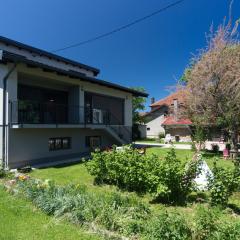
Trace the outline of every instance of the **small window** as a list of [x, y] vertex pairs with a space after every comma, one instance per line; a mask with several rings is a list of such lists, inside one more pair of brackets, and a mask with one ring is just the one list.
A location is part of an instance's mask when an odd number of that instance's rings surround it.
[[55, 149], [55, 140], [52, 138], [50, 138], [49, 141], [48, 145], [49, 143], [49, 150], [51, 151]]
[[147, 131], [150, 131], [150, 128], [147, 128]]
[[101, 137], [99, 136], [86, 136], [85, 141], [86, 148], [87, 147], [91, 148], [93, 149], [101, 147]]
[[66, 138], [62, 138], [62, 148], [65, 149], [70, 149], [71, 147], [71, 138], [67, 137]]
[[50, 138], [48, 143], [49, 147], [49, 151], [62, 150], [66, 149], [70, 149], [71, 147], [71, 138], [69, 137], [60, 137], [58, 138]]
[[62, 149], [62, 139], [60, 138], [56, 138], [55, 141], [55, 150], [58, 150]]

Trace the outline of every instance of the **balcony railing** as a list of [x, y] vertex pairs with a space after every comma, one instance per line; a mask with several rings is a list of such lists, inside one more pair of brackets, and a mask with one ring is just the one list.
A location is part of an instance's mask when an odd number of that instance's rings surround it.
[[92, 108], [73, 105], [57, 104], [52, 102], [46, 103], [42, 103], [31, 101], [18, 101], [10, 102], [10, 121], [11, 125], [36, 124], [57, 124], [55, 125], [64, 124], [94, 124], [105, 125], [118, 135], [118, 137], [127, 142], [131, 142], [132, 134], [131, 130], [124, 126], [122, 120], [120, 120], [110, 112], [107, 110], [96, 108]]
[[10, 120], [11, 124], [99, 124], [110, 125], [110, 112], [104, 109], [90, 108], [79, 106], [74, 105], [58, 104], [50, 102], [48, 103], [42, 103], [31, 101], [23, 101], [19, 100], [21, 101], [10, 102]]

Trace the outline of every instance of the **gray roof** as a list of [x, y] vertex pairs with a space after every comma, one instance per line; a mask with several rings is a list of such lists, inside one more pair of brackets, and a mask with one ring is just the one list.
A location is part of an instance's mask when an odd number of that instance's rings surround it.
[[129, 88], [113, 83], [103, 80], [92, 77], [89, 77], [82, 73], [76, 71], [70, 70], [64, 70], [60, 68], [55, 67], [44, 64], [37, 61], [30, 60], [28, 59], [24, 56], [6, 51], [3, 51], [3, 55], [2, 62], [7, 62], [24, 63], [28, 65], [30, 67], [38, 67], [43, 69], [44, 71], [49, 72], [54, 72], [60, 75], [69, 76], [67, 77], [79, 79], [82, 81], [84, 81], [100, 85], [119, 90], [133, 94], [134, 96], [147, 97], [149, 97], [147, 93], [142, 92]]
[[0, 36], [0, 42], [2, 42], [8, 45], [14, 46], [20, 49], [24, 49], [37, 54], [48, 57], [48, 58], [52, 59], [73, 65], [87, 70], [93, 71], [95, 76], [100, 72], [100, 70], [96, 68], [89, 66], [67, 58], [54, 54], [38, 48], [33, 47], [29, 45], [25, 44], [19, 42], [2, 36]]

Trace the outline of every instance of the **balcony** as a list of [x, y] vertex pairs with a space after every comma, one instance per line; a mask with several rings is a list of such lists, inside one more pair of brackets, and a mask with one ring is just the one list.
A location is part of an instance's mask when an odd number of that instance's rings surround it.
[[85, 124], [111, 125], [111, 120], [113, 117], [109, 111], [102, 109], [84, 107], [80, 106], [62, 104], [50, 103], [52, 102], [43, 103], [25, 100], [10, 102], [10, 121], [11, 125], [36, 124], [41, 124], [67, 125], [65, 124], [72, 125], [87, 125]]

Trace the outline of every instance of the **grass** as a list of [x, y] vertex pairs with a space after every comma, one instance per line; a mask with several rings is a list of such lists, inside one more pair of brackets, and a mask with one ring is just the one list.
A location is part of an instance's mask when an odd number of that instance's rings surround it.
[[[193, 154], [193, 152], [189, 150], [175, 149], [176, 154], [178, 158], [182, 161], [187, 161], [187, 160], [192, 158]], [[151, 147], [153, 148], [148, 148], [147, 151], [148, 154], [155, 154], [159, 156], [159, 158], [164, 158], [169, 150], [169, 149], [158, 147]]]
[[[229, 159], [227, 160], [223, 159], [222, 154], [217, 154], [210, 152], [202, 152], [203, 159], [207, 162], [208, 165], [211, 169], [213, 166], [214, 158], [216, 158], [217, 156], [218, 161], [218, 165], [224, 168], [232, 169], [234, 166], [233, 162]], [[192, 158], [192, 157], [194, 153], [190, 150], [175, 149], [178, 158], [182, 161], [186, 161]], [[166, 149], [158, 147], [151, 147], [153, 148], [148, 148], [147, 151], [149, 153], [157, 154], [160, 158], [164, 158], [166, 156], [168, 149]]]
[[[74, 184], [82, 184], [86, 185], [89, 189], [93, 189], [95, 191], [101, 191], [105, 190], [107, 191], [115, 189], [114, 187], [110, 186], [101, 186], [103, 187], [95, 186], [93, 183], [94, 178], [89, 174], [84, 164], [74, 164], [76, 165], [64, 166], [54, 167], [36, 170], [31, 173], [32, 177], [44, 179], [49, 179], [53, 180], [58, 184], [62, 185], [71, 183]], [[165, 157], [169, 149], [166, 149], [158, 147], [147, 148], [147, 154], [154, 154], [158, 155], [160, 159]], [[193, 152], [189, 150], [176, 149], [176, 154], [178, 158], [182, 161], [186, 161], [192, 158]], [[209, 153], [203, 153], [203, 156], [210, 168], [213, 166], [213, 160], [216, 155]], [[228, 168], [233, 168], [233, 162], [229, 160], [225, 160], [220, 158], [218, 162], [221, 167]]]
[[[71, 183], [76, 184], [81, 184], [86, 185], [88, 190], [96, 193], [100, 193], [113, 191], [117, 191], [117, 188], [115, 186], [103, 185], [94, 185], [94, 177], [89, 174], [84, 164], [74, 164], [76, 165], [57, 167], [36, 170], [31, 173], [32, 177], [44, 179], [49, 179], [53, 180], [58, 184], [62, 185]], [[176, 154], [179, 159], [184, 162], [193, 157], [193, 151], [189, 150], [176, 149]], [[185, 213], [189, 219], [194, 212], [195, 206], [190, 204], [189, 206], [169, 207], [166, 209], [177, 209], [177, 211]], [[166, 149], [158, 147], [147, 148], [147, 154], [151, 154], [153, 153], [158, 155], [160, 159], [165, 157], [169, 149]], [[232, 203], [239, 212], [240, 210], [240, 195], [237, 193], [232, 196], [229, 203]], [[211, 169], [213, 165], [213, 159], [216, 155], [209, 153], [204, 153], [204, 158], [207, 162]], [[219, 165], [225, 168], [233, 168], [233, 163], [229, 160], [219, 159]], [[166, 206], [161, 204], [151, 204], [152, 208], [156, 211], [161, 209], [166, 208]], [[148, 193], [147, 195], [138, 197], [143, 201], [150, 202], [152, 198]]]
[[[140, 139], [135, 141], [135, 142], [140, 143], [157, 143], [164, 144], [164, 139], [161, 139], [161, 140], [153, 138], [154, 139]], [[193, 143], [189, 142], [173, 142], [173, 144], [191, 145]]]
[[[22, 199], [18, 199], [8, 194], [0, 187], [0, 229], [4, 229], [4, 231], [0, 231], [0, 239], [23, 239], [27, 240], [34, 239], [79, 239], [94, 240], [99, 238], [85, 232], [79, 226], [75, 226], [63, 221], [59, 221], [42, 213], [34, 208], [32, 204]], [[117, 187], [105, 185], [101, 186], [94, 185], [94, 179], [88, 172], [84, 164], [79, 163], [74, 165], [55, 167], [35, 170], [29, 174], [34, 178], [49, 179], [54, 180], [58, 185], [73, 184], [79, 184], [86, 185], [88, 190], [97, 193], [101, 193], [113, 191], [117, 191]], [[190, 222], [198, 204], [191, 203], [186, 206], [168, 206], [161, 204], [151, 204], [151, 208], [156, 212], [160, 210], [167, 209], [169, 210], [174, 209], [181, 213], [185, 214], [187, 220]], [[234, 212], [240, 214], [240, 193], [236, 193], [230, 198], [230, 203]], [[182, 162], [192, 158], [193, 152], [189, 150], [184, 150], [176, 149], [177, 156]], [[147, 154], [153, 153], [158, 155], [160, 159], [166, 156], [168, 149], [164, 149], [159, 147], [147, 148]], [[204, 153], [204, 158], [211, 168], [213, 163], [214, 154], [210, 153]], [[233, 167], [232, 161], [220, 159], [219, 163], [222, 167], [229, 168]], [[147, 195], [138, 197], [143, 201], [150, 202], [151, 197]], [[232, 215], [229, 214], [225, 216], [230, 220]]]
[[38, 210], [34, 208], [32, 204], [27, 201], [23, 199], [16, 198], [8, 193], [0, 186], [0, 239], [9, 240], [71, 240], [75, 239], [84, 240], [99, 240], [100, 238], [89, 233], [85, 232], [80, 228], [65, 221], [60, 221], [46, 215], [42, 213]]

